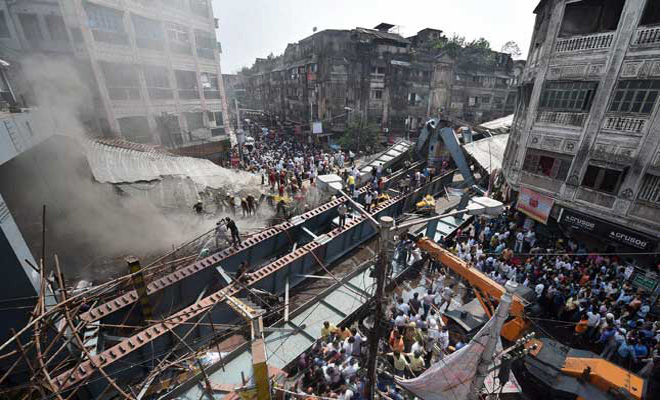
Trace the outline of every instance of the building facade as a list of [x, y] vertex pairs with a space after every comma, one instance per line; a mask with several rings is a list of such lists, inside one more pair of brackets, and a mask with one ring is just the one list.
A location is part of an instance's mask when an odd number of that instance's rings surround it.
[[465, 52], [455, 55], [445, 54], [436, 44], [446, 39], [440, 30], [427, 28], [408, 38], [392, 32], [393, 25], [382, 23], [373, 29], [359, 28], [348, 30], [322, 30], [296, 43], [289, 44], [282, 56], [257, 59], [252, 67], [241, 72], [239, 76], [246, 90], [248, 107], [261, 110], [275, 119], [308, 129], [312, 121], [322, 121], [324, 132], [343, 132], [348, 121], [356, 119], [382, 127], [382, 132], [402, 136], [417, 132], [429, 116], [443, 113], [472, 122], [482, 122], [513, 113], [515, 106], [514, 74], [516, 65], [508, 54], [488, 51], [486, 57], [463, 59]]
[[503, 169], [507, 183], [517, 190], [525, 188], [554, 199], [551, 216], [570, 228], [593, 233], [603, 241], [640, 250], [655, 251], [660, 224], [660, 123], [658, 95], [660, 91], [660, 3], [654, 0], [622, 0], [596, 1], [542, 0], [536, 9], [536, 21], [527, 64], [523, 74], [514, 125], [506, 151]]
[[224, 128], [227, 124], [227, 113], [220, 68], [220, 53], [215, 34], [216, 23], [209, 0], [33, 0], [0, 2], [0, 44], [5, 57], [21, 62], [30, 63], [35, 55], [46, 55], [50, 58], [70, 60], [91, 92], [93, 101], [86, 113], [88, 130], [107, 135], [122, 136], [131, 141], [176, 147], [212, 141], [225, 134]]

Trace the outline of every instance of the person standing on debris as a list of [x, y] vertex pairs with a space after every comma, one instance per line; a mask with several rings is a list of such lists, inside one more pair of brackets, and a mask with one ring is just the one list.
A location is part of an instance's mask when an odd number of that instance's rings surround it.
[[216, 223], [215, 233], [216, 247], [217, 249], [220, 245], [220, 243], [224, 243], [226, 240], [226, 228], [224, 225], [225, 220], [221, 220]]
[[247, 261], [242, 261], [244, 262], [241, 262], [238, 268], [235, 276], [237, 281], [241, 282], [244, 282], [248, 276], [248, 271], [249, 267]]
[[353, 195], [355, 191], [355, 178], [353, 175], [349, 175], [348, 178], [348, 183], [350, 194]]
[[276, 214], [282, 218], [286, 218], [287, 212], [286, 208], [286, 204], [284, 200], [282, 199], [277, 203], [276, 210]]
[[235, 215], [235, 202], [234, 197], [230, 194], [228, 194], [227, 197], [227, 203], [229, 210], [230, 214]]
[[245, 198], [241, 198], [241, 206], [243, 218], [250, 215], [248, 204], [246, 199]]
[[237, 226], [233, 220], [229, 217], [227, 217], [225, 221], [226, 221], [226, 225], [229, 230], [230, 230], [232, 237], [232, 243], [234, 246], [238, 244], [241, 244], [241, 241], [239, 231]]
[[203, 213], [203, 205], [202, 201], [198, 200], [193, 207], [194, 212], [198, 215], [204, 214]]
[[368, 190], [364, 198], [365, 211], [368, 213], [370, 212], [373, 200], [373, 196], [371, 191], [369, 190]]
[[249, 194], [246, 198], [248, 209], [248, 213], [249, 215], [253, 215], [256, 214], [256, 205], [254, 196], [250, 195]]
[[339, 225], [340, 227], [344, 227], [346, 221], [347, 207], [344, 202], [338, 206], [339, 221]]

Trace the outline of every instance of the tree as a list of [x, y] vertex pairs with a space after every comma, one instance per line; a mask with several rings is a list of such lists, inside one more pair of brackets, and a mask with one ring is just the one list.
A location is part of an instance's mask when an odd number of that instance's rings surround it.
[[458, 56], [461, 50], [465, 45], [466, 41], [464, 36], [461, 36], [457, 34], [453, 34], [451, 38], [444, 37], [437, 41], [434, 47], [454, 58]]
[[366, 149], [368, 147], [375, 149], [378, 143], [378, 134], [379, 130], [377, 126], [367, 124], [359, 120], [352, 121], [347, 125], [345, 133], [339, 138], [338, 143], [341, 145], [342, 149], [348, 149], [358, 151]]
[[520, 57], [522, 53], [518, 45], [515, 41], [508, 41], [502, 46], [501, 51], [503, 53], [510, 54], [512, 58]]
[[482, 37], [477, 39], [476, 39], [467, 43], [464, 47], [468, 49], [478, 50], [483, 51], [490, 51], [491, 47], [489, 41]]

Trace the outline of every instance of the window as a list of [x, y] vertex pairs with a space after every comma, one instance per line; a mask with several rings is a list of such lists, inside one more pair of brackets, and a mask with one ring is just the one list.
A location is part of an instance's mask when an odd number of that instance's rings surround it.
[[539, 109], [546, 110], [572, 112], [589, 112], [597, 86], [597, 82], [551, 82], [546, 84], [541, 94]]
[[204, 31], [199, 30], [195, 30], [195, 38], [197, 50], [197, 55], [202, 58], [207, 59], [214, 60], [217, 47], [216, 46], [216, 39], [215, 35], [209, 33]]
[[89, 27], [94, 30], [118, 33], [124, 33], [123, 13], [120, 11], [87, 3], [85, 10], [87, 14]]
[[222, 112], [218, 111], [214, 112], [208, 112], [208, 116], [210, 121], [214, 121], [216, 122], [216, 126], [222, 126], [223, 124], [223, 117]]
[[156, 50], [163, 50], [163, 42], [164, 36], [161, 24], [159, 21], [143, 17], [135, 14], [131, 14], [131, 18], [135, 31], [137, 47]]
[[99, 62], [102, 71], [107, 89], [111, 100], [140, 100], [138, 71], [135, 65], [105, 62]]
[[418, 97], [416, 93], [413, 92], [408, 94], [408, 101], [409, 105], [413, 106], [417, 105], [418, 99]]
[[560, 37], [589, 34], [616, 30], [623, 8], [625, 0], [584, 0], [572, 3], [566, 5], [563, 19], [560, 31]]
[[5, 14], [3, 10], [0, 10], [0, 37], [2, 37], [6, 38], [11, 37], [8, 26]]
[[653, 203], [660, 205], [660, 176], [645, 174], [640, 191], [638, 197], [641, 200]]
[[45, 18], [46, 25], [52, 41], [68, 42], [68, 37], [65, 25], [63, 18], [59, 15], [46, 15]]
[[660, 5], [657, 1], [651, 0], [647, 0], [646, 7], [641, 20], [641, 25], [647, 25], [660, 24]]
[[381, 90], [372, 90], [372, 99], [378, 99], [378, 100], [382, 99], [383, 91]]
[[28, 14], [20, 13], [18, 15], [20, 23], [22, 27], [25, 38], [33, 44], [37, 43], [43, 40], [43, 35], [39, 26], [38, 18], [36, 14]]
[[481, 102], [484, 104], [489, 104], [491, 99], [491, 96], [487, 95], [481, 98]]
[[477, 105], [478, 103], [478, 98], [476, 97], [468, 97], [468, 106], [473, 107]]
[[385, 73], [385, 68], [383, 67], [372, 67], [371, 69], [371, 73], [373, 74], [380, 75], [384, 75]]
[[569, 170], [573, 159], [571, 156], [550, 152], [532, 149], [528, 149], [525, 158], [523, 166], [523, 170], [535, 174], [545, 176], [549, 178], [562, 181], [566, 179]]
[[190, 0], [190, 8], [192, 13], [198, 15], [198, 16], [207, 17], [209, 16], [209, 8], [207, 0]]
[[95, 5], [90, 3], [85, 3], [85, 11], [87, 15], [88, 25], [92, 32], [95, 40], [105, 42], [116, 44], [129, 44], [126, 36], [123, 22], [123, 12], [109, 8]]
[[173, 99], [173, 93], [170, 82], [168, 69], [160, 66], [145, 66], [143, 69], [148, 93], [151, 99]]
[[202, 87], [204, 90], [204, 95], [206, 99], [220, 99], [220, 94], [218, 82], [218, 78], [217, 74], [207, 73], [201, 73], [200, 80]]
[[422, 73], [422, 77], [425, 79], [429, 79], [431, 75], [431, 72], [429, 71], [423, 71]]
[[169, 41], [171, 51], [182, 54], [192, 54], [190, 37], [188, 30], [185, 26], [174, 23], [168, 23], [166, 26], [167, 34]]
[[594, 165], [589, 165], [583, 178], [582, 185], [597, 191], [614, 194], [618, 189], [625, 176], [625, 172], [622, 170], [616, 170], [608, 168], [599, 167]]
[[660, 88], [660, 80], [623, 80], [618, 82], [609, 111], [612, 112], [625, 112], [645, 114], [650, 114], [653, 110], [656, 101], [658, 96], [658, 92]]
[[310, 64], [309, 68], [312, 73], [316, 73], [318, 70], [318, 65], [315, 63], [311, 64]]
[[203, 112], [187, 112], [184, 113], [189, 131], [205, 128], [203, 118]]
[[149, 127], [147, 116], [132, 116], [130, 117], [123, 117], [117, 119], [122, 133], [125, 138], [131, 141], [139, 143], [151, 143], [153, 140]]
[[175, 75], [179, 96], [182, 99], [199, 99], [198, 85], [196, 72], [192, 71], [175, 70]]

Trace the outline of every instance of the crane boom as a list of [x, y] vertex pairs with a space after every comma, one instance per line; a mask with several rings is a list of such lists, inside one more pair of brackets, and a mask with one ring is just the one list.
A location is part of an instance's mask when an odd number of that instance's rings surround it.
[[[506, 291], [504, 287], [493, 280], [477, 269], [469, 266], [467, 263], [439, 245], [428, 237], [423, 237], [417, 241], [417, 245], [421, 250], [425, 251], [435, 260], [440, 262], [468, 282], [482, 293], [494, 299], [499, 300]], [[524, 311], [529, 302], [517, 295], [514, 295], [511, 306], [510, 315], [515, 318], [505, 323], [502, 332], [502, 336], [506, 339], [512, 341], [516, 340], [522, 336], [523, 332], [527, 329], [528, 325], [524, 318]], [[488, 308], [482, 301], [486, 314], [491, 312]]]

